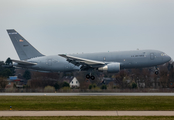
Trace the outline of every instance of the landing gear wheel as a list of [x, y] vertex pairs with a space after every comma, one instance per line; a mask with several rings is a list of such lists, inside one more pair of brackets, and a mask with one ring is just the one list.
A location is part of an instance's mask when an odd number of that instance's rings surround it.
[[87, 79], [90, 79], [90, 75], [88, 73], [86, 76]]
[[159, 73], [159, 71], [155, 71], [155, 74], [158, 75]]
[[93, 76], [91, 76], [91, 80], [94, 80], [96, 78]]

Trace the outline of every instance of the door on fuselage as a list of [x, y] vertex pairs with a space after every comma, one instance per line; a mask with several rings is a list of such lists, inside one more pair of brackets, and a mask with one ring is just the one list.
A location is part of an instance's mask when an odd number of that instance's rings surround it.
[[106, 62], [106, 57], [103, 57], [103, 62]]
[[154, 53], [150, 53], [150, 59], [153, 60], [154, 60], [155, 56], [154, 58]]
[[52, 66], [52, 59], [48, 59], [47, 61], [47, 65], [50, 66]]

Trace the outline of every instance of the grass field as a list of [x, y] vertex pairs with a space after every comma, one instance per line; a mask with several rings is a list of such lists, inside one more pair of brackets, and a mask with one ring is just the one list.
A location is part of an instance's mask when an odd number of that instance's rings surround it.
[[39, 110], [37, 111], [44, 110], [104, 110], [102, 111], [109, 110], [128, 110], [132, 111], [155, 110], [163, 110], [165, 111], [170, 110], [174, 110], [174, 97], [172, 96], [0, 96], [0, 110], [9, 110], [10, 106], [12, 106], [12, 110]]
[[156, 116], [144, 116], [138, 117], [140, 116], [136, 117], [138, 116], [119, 116], [113, 117], [109, 116], [93, 117], [89, 117], [81, 116], [79, 117], [0, 117], [0, 120], [172, 120], [174, 119], [174, 115], [173, 117], [167, 116], [160, 116], [162, 117]]

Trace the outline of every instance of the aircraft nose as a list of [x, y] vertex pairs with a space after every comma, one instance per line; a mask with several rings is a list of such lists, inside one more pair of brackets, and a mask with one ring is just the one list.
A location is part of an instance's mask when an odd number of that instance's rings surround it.
[[171, 57], [167, 55], [163, 57], [165, 58], [163, 59], [166, 63], [167, 62], [171, 60]]

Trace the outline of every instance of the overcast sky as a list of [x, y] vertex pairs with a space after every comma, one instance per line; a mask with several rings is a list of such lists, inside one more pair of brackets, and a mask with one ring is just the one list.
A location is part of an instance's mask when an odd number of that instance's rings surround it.
[[45, 55], [56, 55], [60, 53], [90, 53], [94, 52], [117, 51], [143, 49], [154, 49], [163, 51], [174, 58], [174, 0], [0, 0], [0, 60], [4, 61], [9, 57], [15, 59], [19, 59], [17, 54], [5, 29], [15, 29], [38, 50]]

